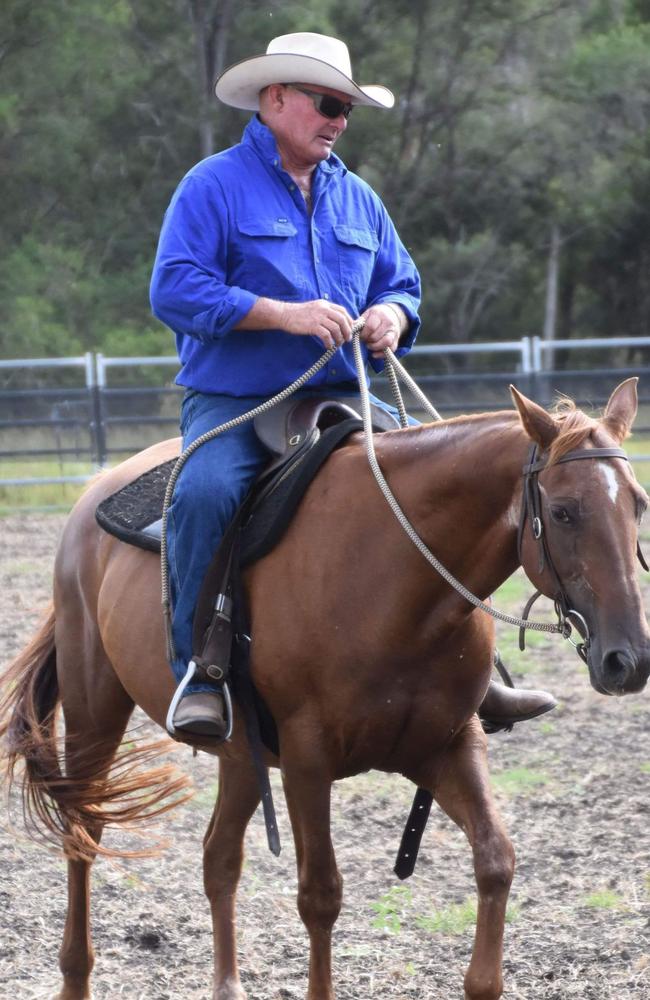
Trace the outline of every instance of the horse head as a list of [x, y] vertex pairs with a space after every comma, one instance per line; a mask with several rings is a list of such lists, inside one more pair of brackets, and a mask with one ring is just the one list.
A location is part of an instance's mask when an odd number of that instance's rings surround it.
[[543, 594], [552, 599], [582, 636], [592, 685], [601, 694], [621, 695], [643, 689], [650, 673], [650, 637], [636, 570], [639, 523], [649, 501], [619, 446], [629, 433], [637, 411], [636, 377], [623, 382], [611, 395], [602, 419], [591, 419], [569, 401], [559, 403], [556, 413], [550, 413], [510, 387], [525, 431], [539, 451], [535, 458], [528, 493], [535, 489], [537, 509], [531, 512], [529, 502], [521, 536], [521, 562], [528, 577]]

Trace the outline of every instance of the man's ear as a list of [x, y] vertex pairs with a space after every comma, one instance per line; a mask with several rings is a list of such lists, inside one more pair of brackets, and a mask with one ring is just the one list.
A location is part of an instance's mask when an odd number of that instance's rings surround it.
[[271, 84], [265, 88], [260, 94], [260, 108], [264, 102], [269, 105], [275, 110], [279, 110], [284, 106], [284, 102], [285, 89], [283, 84]]
[[518, 410], [521, 421], [526, 432], [531, 439], [535, 443], [543, 450], [547, 450], [553, 442], [559, 431], [558, 425], [552, 416], [540, 406], [519, 392], [514, 386], [510, 384], [510, 391], [514, 402]]
[[629, 433], [637, 413], [638, 405], [637, 387], [638, 377], [632, 377], [621, 383], [612, 393], [606, 407], [602, 422], [607, 429], [619, 444], [626, 438]]

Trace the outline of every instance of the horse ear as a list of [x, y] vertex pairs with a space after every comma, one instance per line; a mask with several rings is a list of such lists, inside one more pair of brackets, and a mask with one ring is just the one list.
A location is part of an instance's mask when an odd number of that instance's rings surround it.
[[552, 416], [540, 406], [520, 393], [514, 386], [510, 384], [510, 391], [519, 413], [522, 424], [529, 437], [543, 450], [547, 450], [559, 432], [559, 427]]
[[624, 381], [613, 391], [607, 404], [602, 422], [616, 440], [620, 443], [627, 437], [636, 416], [638, 406], [637, 387], [638, 377], [633, 377]]

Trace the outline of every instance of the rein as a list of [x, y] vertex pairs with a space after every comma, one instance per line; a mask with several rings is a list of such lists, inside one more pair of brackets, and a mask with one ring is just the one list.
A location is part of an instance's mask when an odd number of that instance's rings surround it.
[[[481, 600], [452, 575], [429, 549], [411, 524], [391, 490], [382, 472], [376, 457], [371, 423], [369, 394], [363, 376], [364, 369], [358, 334], [353, 341], [359, 381], [367, 456], [373, 473], [386, 500], [402, 528], [419, 551], [449, 585], [470, 603], [495, 619], [519, 628], [521, 645], [525, 629], [560, 634], [574, 645], [580, 656], [586, 661], [589, 643], [588, 627], [582, 615], [571, 608], [551, 558], [546, 541], [541, 515], [541, 499], [537, 476], [547, 465], [547, 458], [537, 459], [537, 446], [533, 446], [528, 463], [523, 467], [524, 487], [518, 541], [521, 563], [521, 543], [526, 522], [526, 511], [531, 510], [531, 531], [542, 547], [540, 555], [540, 571], [545, 562], [551, 570], [559, 595], [555, 602], [555, 610], [559, 620], [556, 624], [529, 620], [527, 616], [533, 603], [542, 592], [538, 591], [527, 605], [522, 618], [504, 613]], [[625, 451], [619, 448], [575, 449], [559, 459], [556, 464], [577, 459], [619, 457], [628, 460]], [[391, 384], [397, 387], [397, 376], [401, 377], [411, 389], [415, 384], [393, 353], [387, 349], [385, 353], [387, 363], [393, 373]], [[571, 638], [574, 626], [583, 637], [584, 642], [576, 643]], [[442, 419], [426, 400], [426, 408], [437, 420]], [[418, 399], [423, 402], [426, 398], [416, 385]], [[404, 411], [401, 404], [400, 414]]]

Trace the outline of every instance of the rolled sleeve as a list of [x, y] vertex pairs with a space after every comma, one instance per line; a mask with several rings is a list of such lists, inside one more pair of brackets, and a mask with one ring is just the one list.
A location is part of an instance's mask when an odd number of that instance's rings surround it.
[[208, 185], [204, 179], [190, 174], [184, 180], [175, 193], [164, 220], [150, 286], [150, 298], [153, 314], [177, 334], [188, 335], [205, 343], [219, 339], [229, 332], [245, 317], [257, 300], [257, 295], [243, 288], [227, 283], [228, 211], [218, 181]]

